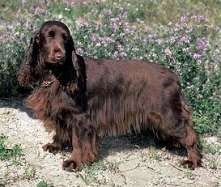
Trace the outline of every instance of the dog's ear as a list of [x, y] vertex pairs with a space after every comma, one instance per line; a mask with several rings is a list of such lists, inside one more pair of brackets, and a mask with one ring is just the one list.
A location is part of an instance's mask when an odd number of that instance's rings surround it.
[[38, 64], [39, 46], [39, 31], [36, 31], [33, 35], [30, 40], [30, 43], [25, 53], [25, 58], [22, 64], [21, 65], [17, 75], [17, 79], [18, 79], [20, 85], [23, 86], [28, 86], [29, 82], [34, 79], [36, 73], [35, 71], [36, 67]]
[[[75, 51], [75, 48], [73, 39], [70, 33], [68, 35], [67, 45], [65, 46], [67, 46], [66, 50], [67, 50], [69, 54], [71, 54], [72, 51]], [[70, 52], [71, 53], [69, 53], [69, 52]]]
[[86, 67], [83, 57], [75, 53], [77, 52], [73, 51], [72, 52], [72, 63], [76, 73], [76, 76], [80, 84], [86, 84]]
[[29, 46], [26, 51], [25, 55], [25, 59], [24, 63], [27, 64], [31, 65], [32, 66], [36, 66], [37, 64], [38, 57], [39, 53], [39, 31], [35, 31], [33, 35], [30, 40]]
[[77, 97], [77, 103], [81, 106], [83, 111], [85, 111], [87, 107], [87, 98], [86, 94], [87, 88], [86, 84], [87, 86], [86, 66], [85, 62], [82, 56], [78, 55], [75, 51], [72, 51], [72, 63], [76, 73], [76, 79], [75, 79], [77, 84], [78, 90], [81, 94]]
[[77, 78], [79, 78], [79, 77], [81, 73], [81, 69], [79, 61], [80, 59], [79, 60], [79, 55], [76, 54], [75, 50], [73, 50], [72, 53], [72, 62], [74, 69], [75, 69]]

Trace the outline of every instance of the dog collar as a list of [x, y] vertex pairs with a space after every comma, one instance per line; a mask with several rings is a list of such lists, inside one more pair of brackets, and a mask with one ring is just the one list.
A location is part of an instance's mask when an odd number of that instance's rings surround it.
[[55, 80], [50, 80], [52, 81], [43, 81], [41, 85], [41, 86], [45, 88], [51, 86], [54, 81]]

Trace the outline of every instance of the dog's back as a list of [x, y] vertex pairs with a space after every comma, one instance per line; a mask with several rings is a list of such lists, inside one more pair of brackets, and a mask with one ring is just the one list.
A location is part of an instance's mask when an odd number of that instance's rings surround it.
[[[87, 78], [88, 102], [89, 112], [92, 119], [100, 130], [99, 131], [101, 135], [120, 135], [133, 132], [138, 133], [145, 129], [152, 129], [156, 134], [163, 130], [165, 135], [165, 129], [174, 129], [179, 120], [175, 116], [170, 114], [178, 112], [176, 107], [181, 107], [182, 97], [181, 99], [179, 84], [177, 76], [169, 70], [158, 64], [135, 60], [131, 61], [122, 61], [116, 62], [108, 60], [86, 60]], [[177, 102], [175, 107], [173, 106], [174, 102]]]

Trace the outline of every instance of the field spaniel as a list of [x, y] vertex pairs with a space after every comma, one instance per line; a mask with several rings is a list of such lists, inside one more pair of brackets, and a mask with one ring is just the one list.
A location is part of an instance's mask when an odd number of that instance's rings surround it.
[[44, 126], [55, 131], [53, 142], [43, 146], [44, 150], [54, 153], [69, 147], [72, 151], [70, 159], [63, 161], [63, 168], [70, 171], [82, 165], [95, 161], [98, 153], [98, 141], [101, 137], [123, 135], [133, 133], [138, 134], [147, 130], [151, 130], [157, 138], [167, 141], [178, 143], [186, 148], [188, 159], [182, 162], [192, 168], [195, 168], [201, 165], [201, 155], [197, 147], [197, 136], [192, 127], [191, 112], [182, 94], [178, 77], [168, 69], [158, 64], [137, 60], [123, 60], [119, 61], [109, 60], [101, 60], [85, 59], [81, 56], [76, 54], [73, 41], [69, 30], [64, 23], [57, 21], [49, 21], [44, 23], [31, 39], [30, 44], [27, 50], [25, 60], [18, 73], [18, 80], [21, 86], [26, 86], [31, 83], [35, 83], [35, 88], [32, 93], [26, 100], [27, 106], [32, 109], [36, 117], [44, 122]]

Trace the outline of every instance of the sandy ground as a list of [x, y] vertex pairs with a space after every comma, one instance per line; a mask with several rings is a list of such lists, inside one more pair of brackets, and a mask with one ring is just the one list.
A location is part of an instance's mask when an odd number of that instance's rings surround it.
[[85, 166], [81, 171], [75, 172], [66, 172], [61, 169], [62, 161], [70, 155], [70, 153], [59, 153], [55, 155], [42, 150], [43, 145], [51, 141], [52, 134], [48, 134], [38, 120], [31, 118], [21, 101], [15, 100], [0, 100], [0, 132], [8, 137], [8, 146], [13, 146], [15, 143], [21, 145], [23, 152], [23, 156], [15, 160], [4, 161], [0, 161], [0, 186], [32, 187], [36, 186], [41, 181], [47, 181], [48, 184], [58, 187], [97, 186], [111, 186], [115, 187], [125, 186], [138, 187], [161, 186], [170, 186], [207, 187], [216, 187], [221, 186], [221, 154], [203, 154], [203, 167], [193, 171], [180, 166], [179, 163], [184, 157], [182, 151], [176, 150], [168, 151], [162, 146], [155, 144], [151, 137], [141, 136], [127, 136], [115, 138], [105, 138], [100, 149], [100, 157], [99, 161], [90, 166]]

